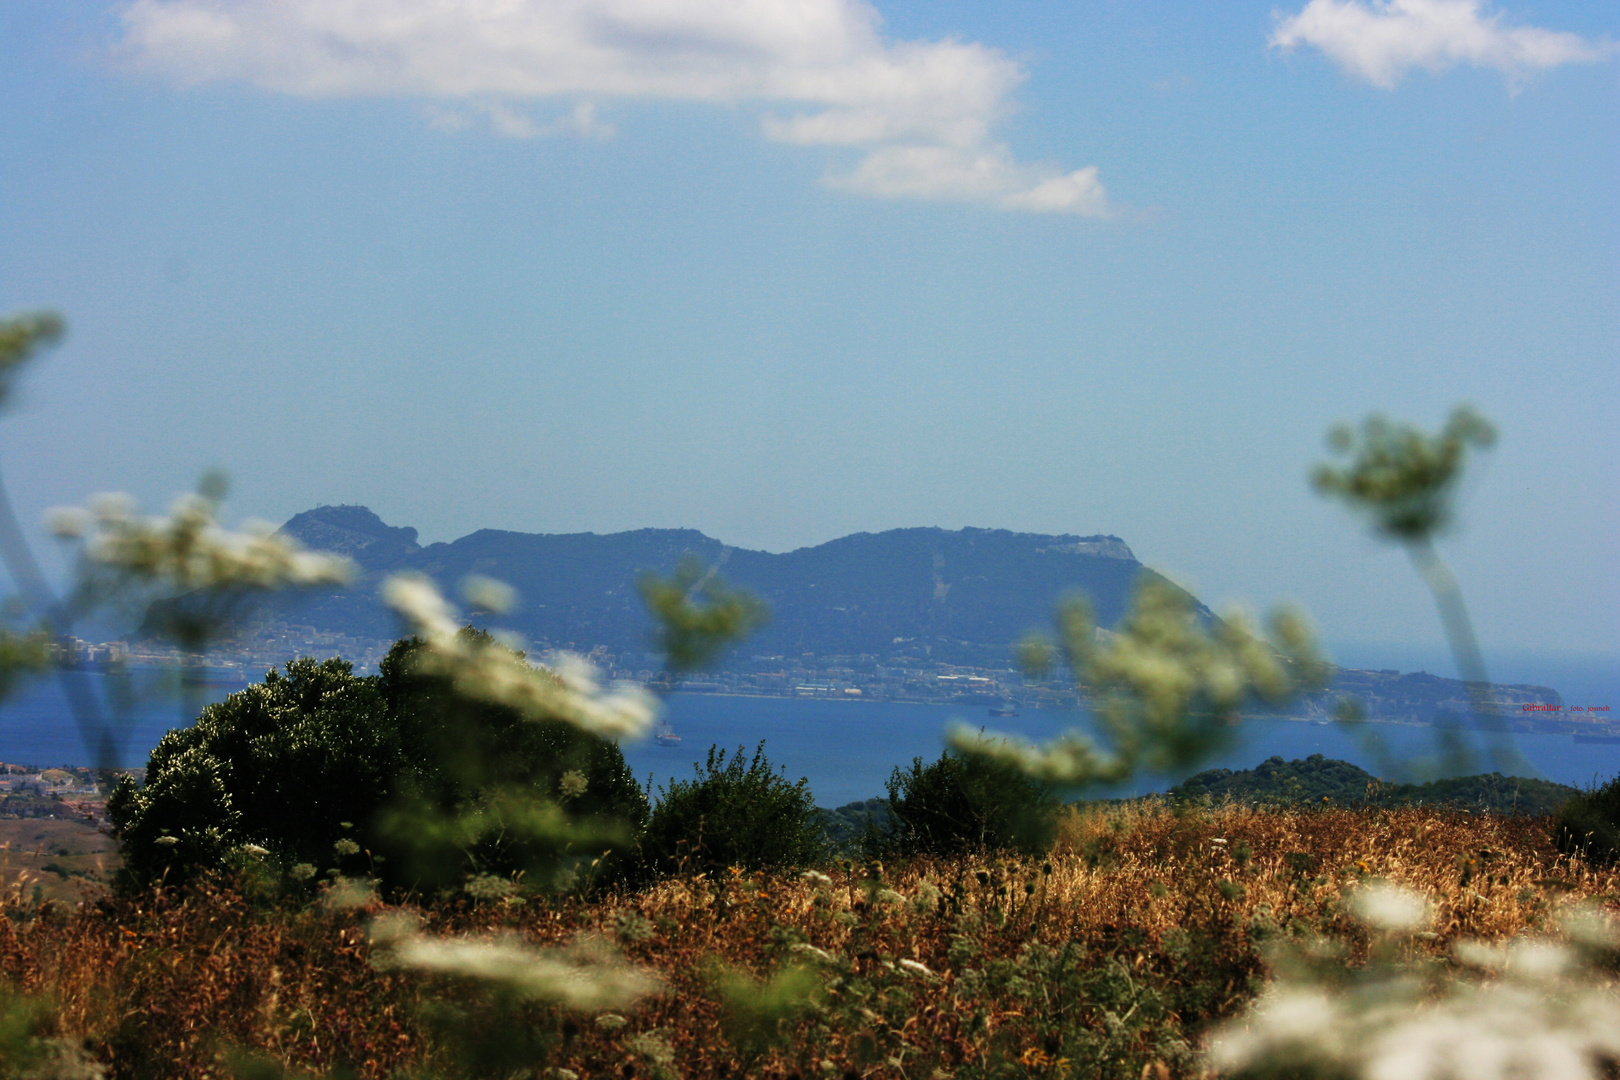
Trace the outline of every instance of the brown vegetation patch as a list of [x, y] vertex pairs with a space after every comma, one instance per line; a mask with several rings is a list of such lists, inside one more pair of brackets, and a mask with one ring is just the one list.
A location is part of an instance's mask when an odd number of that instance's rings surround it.
[[60, 818], [0, 818], [0, 893], [31, 902], [52, 901], [76, 904], [102, 895], [120, 865], [115, 842], [101, 830], [84, 822]]
[[[1620, 877], [1555, 852], [1544, 820], [1405, 810], [1262, 811], [1231, 806], [1179, 811], [1151, 803], [1073, 812], [1048, 860], [969, 859], [885, 868], [842, 866], [822, 880], [737, 873], [668, 880], [644, 891], [592, 901], [458, 904], [422, 911], [429, 930], [441, 933], [513, 932], [540, 943], [566, 942], [585, 932], [615, 938], [633, 960], [659, 971], [667, 989], [618, 1022], [532, 1010], [529, 1020], [552, 1044], [544, 1064], [586, 1076], [971, 1077], [1194, 1075], [1194, 1048], [1211, 1022], [1232, 1014], [1251, 998], [1264, 976], [1264, 943], [1280, 936], [1335, 934], [1356, 945], [1361, 933], [1344, 912], [1344, 898], [1362, 882], [1383, 878], [1426, 892], [1439, 911], [1433, 939], [1414, 946], [1440, 956], [1457, 936], [1499, 938], [1546, 929], [1559, 908], [1584, 899], [1616, 903]], [[234, 1045], [312, 1072], [343, 1064], [364, 1077], [396, 1075], [440, 1060], [422, 1009], [476, 996], [465, 984], [373, 968], [363, 926], [369, 911], [283, 910], [207, 887], [183, 897], [157, 895], [73, 911], [47, 905], [0, 923], [0, 984], [56, 1001], [58, 1033], [86, 1040], [118, 1076], [222, 1076], [221, 1051]], [[762, 1002], [773, 974], [796, 964], [818, 971], [818, 1004], [748, 1030], [735, 988], [757, 978]]]

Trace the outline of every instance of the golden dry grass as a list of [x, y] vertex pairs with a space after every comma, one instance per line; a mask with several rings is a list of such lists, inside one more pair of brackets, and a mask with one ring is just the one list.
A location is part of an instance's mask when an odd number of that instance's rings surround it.
[[89, 823], [57, 818], [0, 818], [0, 893], [34, 899], [78, 903], [101, 895], [121, 864], [113, 839]]
[[[1381, 877], [1423, 891], [1437, 906], [1436, 938], [1419, 946], [1440, 955], [1457, 936], [1500, 938], [1547, 929], [1560, 907], [1581, 900], [1620, 903], [1620, 876], [1555, 852], [1542, 819], [1489, 817], [1418, 809], [1282, 811], [1226, 806], [1180, 811], [1148, 803], [1072, 812], [1048, 860], [965, 859], [886, 868], [879, 882], [862, 867], [834, 868], [830, 884], [744, 873], [667, 880], [643, 891], [598, 900], [440, 908], [423, 913], [430, 929], [450, 933], [508, 930], [538, 942], [564, 942], [583, 932], [622, 937], [628, 955], [662, 974], [667, 992], [645, 1001], [618, 1031], [539, 1011], [531, 1019], [555, 1040], [545, 1064], [589, 1076], [661, 1075], [638, 1036], [652, 1035], [673, 1048], [673, 1070], [684, 1076], [872, 1077], [1089, 1076], [1192, 1075], [1198, 1067], [1190, 1051], [1209, 1025], [1241, 1008], [1264, 979], [1263, 939], [1278, 935], [1335, 934], [1360, 943], [1342, 901], [1360, 882]], [[0, 925], [0, 978], [18, 991], [55, 998], [61, 1033], [86, 1039], [120, 1076], [221, 1076], [220, 1048], [235, 1044], [310, 1071], [344, 1064], [362, 1076], [389, 1076], [440, 1060], [419, 1011], [425, 1003], [470, 1000], [465, 986], [371, 968], [361, 912], [255, 910], [228, 890], [44, 914]], [[786, 1025], [781, 1044], [756, 1054], [727, 1030], [721, 972], [766, 977], [796, 956], [794, 943], [808, 943], [838, 958], [819, 1009]]]

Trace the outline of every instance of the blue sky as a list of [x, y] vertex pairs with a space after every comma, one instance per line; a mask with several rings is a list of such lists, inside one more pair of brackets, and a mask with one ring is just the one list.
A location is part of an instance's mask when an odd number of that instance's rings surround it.
[[54, 306], [71, 319], [71, 338], [34, 370], [0, 433], [0, 462], [24, 518], [103, 490], [129, 490], [155, 511], [213, 465], [234, 478], [232, 513], [279, 520], [318, 503], [360, 502], [436, 541], [486, 527], [552, 532], [684, 525], [741, 545], [780, 551], [861, 530], [919, 525], [1112, 534], [1211, 602], [1303, 602], [1330, 642], [1435, 645], [1440, 627], [1405, 561], [1304, 485], [1328, 425], [1378, 410], [1434, 428], [1462, 400], [1498, 422], [1502, 438], [1466, 490], [1460, 528], [1446, 543], [1486, 641], [1497, 648], [1620, 654], [1620, 377], [1620, 57], [1620, 9], [1592, 3], [1340, 0], [1283, 3], [860, 3], [855, 0], [151, 0], [121, 5], [10, 0], [0, 14], [0, 312]]

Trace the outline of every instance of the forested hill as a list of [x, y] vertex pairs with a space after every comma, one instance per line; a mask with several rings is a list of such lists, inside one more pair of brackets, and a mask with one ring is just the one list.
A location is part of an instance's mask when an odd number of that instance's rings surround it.
[[1274, 756], [1251, 770], [1214, 769], [1194, 775], [1168, 793], [1171, 799], [1183, 800], [1207, 797], [1251, 803], [1282, 805], [1379, 806], [1427, 805], [1448, 806], [1495, 813], [1551, 814], [1581, 791], [1547, 780], [1505, 776], [1499, 773], [1442, 779], [1421, 784], [1385, 782], [1353, 764], [1316, 755], [1290, 762]]
[[518, 591], [521, 605], [501, 623], [544, 645], [644, 650], [650, 625], [635, 586], [641, 572], [669, 573], [686, 554], [720, 567], [726, 581], [758, 594], [771, 608], [771, 622], [747, 641], [746, 654], [915, 656], [950, 662], [1006, 662], [1011, 644], [1033, 629], [1049, 627], [1057, 599], [1078, 590], [1090, 597], [1102, 626], [1117, 623], [1140, 576], [1155, 577], [1118, 537], [1026, 534], [1000, 530], [919, 528], [863, 533], [781, 554], [732, 548], [695, 530], [649, 529], [605, 535], [586, 533], [552, 535], [482, 530], [448, 543], [419, 546], [414, 529], [389, 526], [364, 506], [328, 506], [301, 513], [288, 521], [282, 530], [312, 548], [341, 552], [357, 560], [363, 576], [344, 591], [279, 599], [266, 616], [366, 638], [388, 637], [398, 626], [376, 597], [384, 576], [401, 571], [424, 572], [448, 590], [472, 573], [504, 580]]

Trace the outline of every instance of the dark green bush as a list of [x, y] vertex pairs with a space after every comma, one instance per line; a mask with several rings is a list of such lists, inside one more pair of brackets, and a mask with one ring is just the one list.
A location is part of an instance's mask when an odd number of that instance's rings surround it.
[[1620, 859], [1620, 776], [1605, 784], [1570, 799], [1554, 817], [1554, 836], [1560, 850], [1581, 854], [1593, 862], [1612, 863]]
[[663, 788], [650, 817], [642, 846], [646, 862], [654, 871], [720, 871], [732, 866], [748, 869], [780, 869], [817, 864], [827, 856], [822, 822], [806, 780], [791, 783], [765, 759], [762, 741], [749, 761], [741, 746], [733, 756], [715, 746], [709, 749], [706, 761], [690, 781], [673, 781]]
[[1060, 800], [1052, 789], [1028, 777], [1017, 768], [979, 756], [965, 756], [949, 751], [929, 765], [917, 757], [906, 771], [896, 767], [886, 786], [894, 824], [885, 845], [896, 855], [948, 855], [971, 851], [1010, 850], [1030, 855], [1043, 853], [1052, 842]]
[[288, 864], [333, 865], [334, 844], [343, 837], [342, 821], [364, 823], [384, 801], [408, 757], [373, 680], [354, 677], [347, 661], [304, 659], [267, 674], [265, 680], [205, 709], [193, 726], [168, 732], [150, 756], [143, 788], [124, 778], [109, 800], [109, 816], [121, 842], [126, 882], [139, 885], [163, 877], [176, 882], [198, 868], [219, 868], [233, 850], [252, 843], [266, 848]]
[[[355, 677], [347, 661], [301, 659], [204, 711], [192, 727], [168, 732], [149, 759], [144, 787], [125, 779], [109, 800], [109, 813], [123, 849], [125, 886], [187, 879], [197, 870], [239, 865], [249, 844], [269, 850], [263, 864], [283, 871], [365, 873], [395, 887], [445, 887], [475, 876], [551, 870], [630, 845], [646, 821], [647, 805], [617, 746], [560, 721], [535, 723], [501, 707], [467, 703], [448, 692], [441, 679], [418, 674], [414, 661], [420, 642], [396, 642], [377, 677]], [[569, 772], [578, 773], [566, 792], [561, 779]]]
[[[561, 873], [564, 883], [590, 867], [598, 880], [609, 880], [623, 871], [618, 854], [632, 847], [648, 821], [648, 801], [617, 745], [560, 720], [532, 721], [505, 707], [474, 701], [452, 692], [445, 678], [419, 672], [415, 659], [422, 643], [412, 639], [396, 643], [380, 666], [379, 691], [407, 749], [406, 768], [384, 813], [374, 820], [373, 839], [395, 864], [391, 879], [434, 887], [455, 882], [465, 875], [526, 873], [534, 885], [556, 884], [535, 876]], [[583, 791], [569, 791], [563, 778], [573, 772], [584, 781]], [[470, 629], [461, 631], [491, 645], [489, 637]]]

